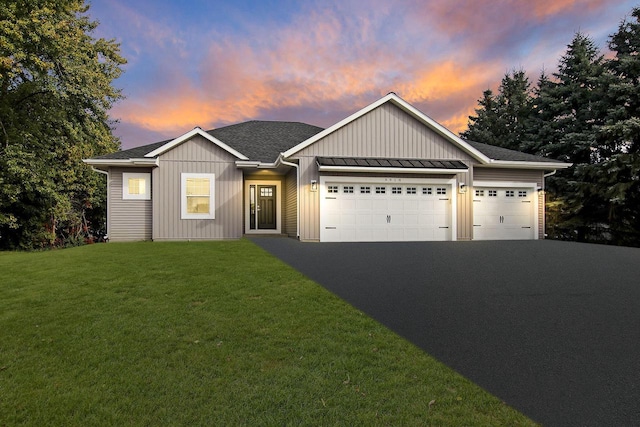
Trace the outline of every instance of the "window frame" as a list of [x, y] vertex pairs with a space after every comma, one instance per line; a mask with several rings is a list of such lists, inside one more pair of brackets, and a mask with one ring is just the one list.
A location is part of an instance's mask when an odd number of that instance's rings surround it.
[[[151, 200], [151, 173], [147, 172], [122, 172], [122, 200]], [[142, 194], [129, 194], [129, 179], [144, 179], [144, 184], [145, 192]]]
[[[215, 174], [211, 173], [181, 173], [181, 219], [185, 220], [196, 219], [215, 219], [215, 212], [216, 208], [215, 199]], [[209, 195], [210, 200], [208, 213], [189, 213], [187, 210], [187, 180], [192, 178], [209, 179], [210, 194]]]

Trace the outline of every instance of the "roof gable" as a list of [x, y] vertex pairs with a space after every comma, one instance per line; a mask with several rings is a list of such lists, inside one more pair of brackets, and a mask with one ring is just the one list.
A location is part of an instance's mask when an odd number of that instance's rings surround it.
[[488, 157], [457, 136], [449, 130], [418, 110], [394, 93], [392, 92], [386, 96], [367, 106], [341, 121], [284, 152], [283, 156], [287, 158], [292, 156], [329, 135], [353, 122], [386, 103], [391, 103], [398, 107], [465, 152], [482, 163], [491, 161]]
[[248, 160], [250, 159], [243, 154], [198, 127], [196, 127], [191, 131], [160, 146], [154, 150], [144, 155], [144, 157], [149, 158], [157, 157], [197, 135], [199, 135], [241, 160]]

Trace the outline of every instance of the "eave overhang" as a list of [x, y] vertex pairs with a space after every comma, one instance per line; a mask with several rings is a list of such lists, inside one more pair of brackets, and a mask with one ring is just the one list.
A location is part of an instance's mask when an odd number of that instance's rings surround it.
[[513, 161], [495, 160], [491, 159], [489, 163], [482, 163], [474, 165], [474, 167], [483, 168], [491, 167], [496, 168], [530, 169], [543, 170], [550, 170], [565, 169], [571, 167], [573, 163], [555, 162], [542, 162], [520, 161]]
[[129, 159], [83, 159], [84, 163], [98, 168], [111, 167], [157, 167], [159, 163], [157, 158], [133, 158]]

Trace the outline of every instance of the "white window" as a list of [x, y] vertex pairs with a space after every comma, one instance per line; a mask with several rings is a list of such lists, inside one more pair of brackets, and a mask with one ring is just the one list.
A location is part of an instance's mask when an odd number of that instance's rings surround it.
[[385, 194], [386, 192], [386, 187], [382, 186], [376, 186], [375, 189], [375, 193], [378, 194]]
[[402, 187], [392, 187], [392, 194], [402, 194]]
[[215, 219], [215, 174], [181, 173], [181, 219]]
[[125, 173], [123, 175], [123, 181], [122, 198], [125, 200], [151, 200], [150, 184], [151, 178], [151, 173]]
[[527, 191], [525, 190], [519, 190], [518, 193], [518, 197], [527, 197]]
[[475, 190], [475, 196], [478, 197], [483, 197], [484, 195], [484, 190]]
[[371, 191], [371, 187], [369, 186], [361, 186], [360, 189], [360, 193], [363, 194], [369, 194]]
[[488, 190], [488, 196], [491, 197], [497, 197], [497, 190]]
[[328, 188], [328, 193], [338, 193], [338, 186], [336, 185], [329, 185]]
[[422, 190], [422, 194], [425, 195], [431, 195], [432, 193], [432, 188], [428, 187], [423, 187]]
[[508, 197], [514, 197], [515, 194], [514, 190], [506, 190], [505, 194], [507, 198]]
[[440, 195], [446, 195], [447, 193], [446, 188], [437, 188], [437, 194]]
[[343, 186], [343, 193], [350, 194], [354, 193], [354, 187], [352, 186]]
[[411, 195], [415, 195], [417, 191], [416, 187], [407, 187], [406, 192], [407, 194]]

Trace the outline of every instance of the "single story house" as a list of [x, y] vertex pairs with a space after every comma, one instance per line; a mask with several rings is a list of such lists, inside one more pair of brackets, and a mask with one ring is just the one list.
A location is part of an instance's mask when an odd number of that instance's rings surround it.
[[327, 129], [296, 122], [250, 121], [207, 131], [196, 128], [177, 138], [83, 160], [108, 178], [107, 234], [110, 241], [155, 240], [238, 239], [244, 235], [281, 234], [307, 241], [331, 242], [514, 239], [539, 239], [544, 237], [544, 199], [545, 175], [570, 165], [559, 161], [462, 139], [396, 95], [391, 93]]

